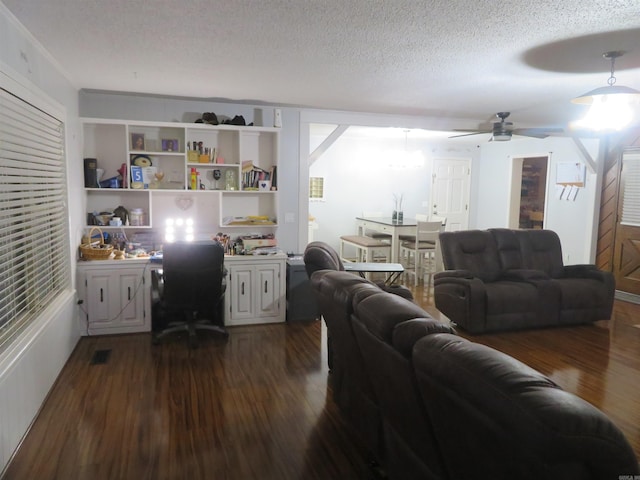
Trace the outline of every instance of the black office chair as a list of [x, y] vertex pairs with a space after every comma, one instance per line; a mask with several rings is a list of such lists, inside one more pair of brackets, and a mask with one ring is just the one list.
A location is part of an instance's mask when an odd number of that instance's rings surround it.
[[153, 343], [157, 344], [160, 339], [174, 332], [186, 330], [189, 334], [188, 338], [189, 346], [193, 348], [197, 346], [196, 329], [204, 329], [217, 332], [228, 338], [228, 333], [224, 327], [223, 301], [226, 288], [224, 261], [224, 249], [220, 243], [209, 241], [200, 242], [180, 242], [165, 244], [163, 248], [162, 272], [152, 271], [152, 287], [154, 304], [153, 313]]

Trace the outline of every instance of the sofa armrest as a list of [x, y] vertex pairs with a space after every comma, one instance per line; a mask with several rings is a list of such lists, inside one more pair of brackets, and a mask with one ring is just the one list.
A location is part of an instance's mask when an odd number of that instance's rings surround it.
[[459, 278], [463, 278], [470, 279], [474, 278], [473, 273], [467, 270], [446, 270], [441, 272], [437, 272], [434, 276], [434, 279]]
[[612, 277], [612, 273], [604, 270], [599, 270], [594, 264], [579, 264], [577, 265], [569, 265], [564, 267], [564, 276], [568, 278], [588, 278], [600, 281], [606, 283], [610, 281], [610, 277]]
[[487, 297], [485, 283], [478, 278], [471, 278], [461, 275], [442, 275], [434, 278], [434, 296], [436, 308], [452, 321], [471, 333], [478, 333], [484, 331], [486, 327]]

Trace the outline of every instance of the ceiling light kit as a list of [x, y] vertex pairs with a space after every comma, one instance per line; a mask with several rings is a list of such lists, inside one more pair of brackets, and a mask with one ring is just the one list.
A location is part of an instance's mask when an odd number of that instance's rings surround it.
[[597, 88], [573, 99], [573, 103], [591, 106], [585, 117], [573, 124], [577, 127], [600, 131], [613, 130], [618, 131], [631, 124], [636, 113], [634, 109], [640, 104], [640, 92], [632, 88], [615, 84], [617, 80], [615, 76], [615, 61], [626, 52], [620, 51], [604, 52], [603, 57], [611, 61], [611, 68], [607, 86]]

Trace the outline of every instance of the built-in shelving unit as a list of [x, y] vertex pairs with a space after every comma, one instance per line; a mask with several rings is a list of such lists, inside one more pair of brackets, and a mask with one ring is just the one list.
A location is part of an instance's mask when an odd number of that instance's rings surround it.
[[[145, 213], [143, 225], [119, 228], [162, 228], [166, 217], [191, 216], [201, 231], [218, 231], [252, 229], [274, 231], [278, 224], [277, 211], [277, 170], [279, 151], [279, 128], [266, 127], [149, 122], [83, 118], [83, 158], [96, 158], [97, 168], [104, 171], [100, 181], [124, 175], [118, 188], [85, 188], [87, 227], [92, 213], [110, 212], [120, 205], [130, 211], [140, 207]], [[131, 167], [138, 164], [151, 166], [143, 186], [131, 182]], [[196, 188], [192, 190], [191, 171], [197, 172]], [[260, 179], [272, 182], [266, 183], [260, 188]], [[160, 175], [153, 176], [153, 170]]]

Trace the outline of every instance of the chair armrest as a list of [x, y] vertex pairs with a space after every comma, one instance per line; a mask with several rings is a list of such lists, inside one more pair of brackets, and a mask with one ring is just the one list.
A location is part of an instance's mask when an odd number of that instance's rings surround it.
[[526, 281], [549, 280], [550, 278], [547, 274], [542, 271], [538, 270], [522, 269], [514, 269], [512, 270], [507, 270], [502, 273], [501, 278], [505, 280], [522, 281]]
[[221, 283], [221, 293], [223, 294], [226, 292], [227, 284], [228, 269], [225, 267], [224, 266]]
[[151, 296], [152, 304], [161, 300], [162, 300], [164, 287], [163, 274], [159, 270], [151, 270]]

